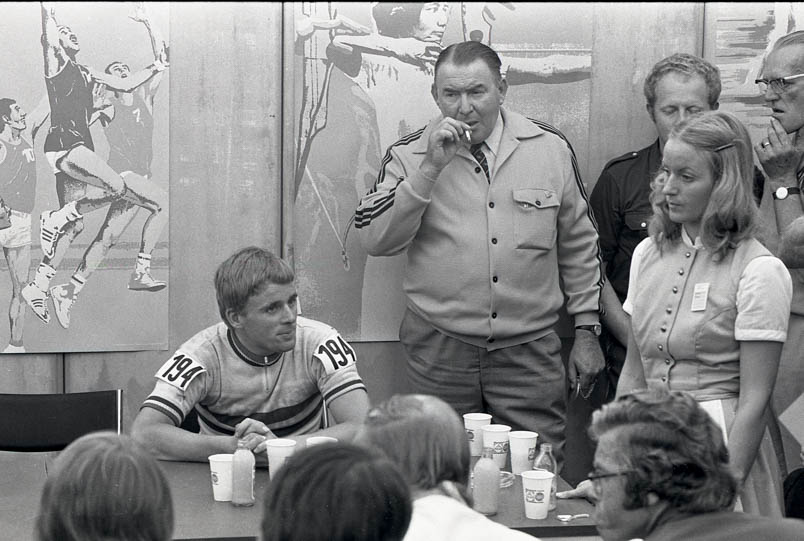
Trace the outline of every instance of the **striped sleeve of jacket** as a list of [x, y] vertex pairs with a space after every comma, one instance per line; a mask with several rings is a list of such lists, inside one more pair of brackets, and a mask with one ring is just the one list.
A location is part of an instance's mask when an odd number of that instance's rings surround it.
[[411, 145], [421, 138], [425, 129], [423, 128], [410, 134], [389, 147], [381, 163], [376, 183], [368, 193], [361, 199], [355, 214], [355, 228], [362, 243], [370, 255], [381, 256], [397, 255], [406, 249], [418, 231], [423, 213], [429, 203], [433, 182], [419, 173], [419, 165], [424, 156], [411, 153]]

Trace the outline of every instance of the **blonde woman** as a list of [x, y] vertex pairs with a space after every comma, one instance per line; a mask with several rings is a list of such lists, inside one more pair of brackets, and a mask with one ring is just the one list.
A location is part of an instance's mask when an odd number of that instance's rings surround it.
[[727, 441], [731, 466], [741, 486], [737, 510], [769, 516], [781, 516], [781, 487], [779, 466], [766, 427], [766, 416], [787, 328], [792, 292], [791, 278], [784, 265], [753, 237], [758, 212], [752, 196], [753, 161], [751, 140], [744, 126], [731, 114], [717, 111], [704, 113], [683, 122], [674, 129], [665, 146], [661, 169], [653, 183], [651, 199], [654, 215], [649, 227], [650, 236], [637, 246], [631, 265], [629, 291], [623, 308], [631, 317], [628, 351], [617, 391], [618, 395], [649, 386], [690, 392], [723, 428]]

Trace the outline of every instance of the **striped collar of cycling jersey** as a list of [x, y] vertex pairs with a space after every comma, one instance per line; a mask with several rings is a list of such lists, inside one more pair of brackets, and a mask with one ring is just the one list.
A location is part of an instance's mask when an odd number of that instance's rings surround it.
[[260, 355], [249, 350], [237, 337], [235, 332], [231, 328], [227, 328], [227, 335], [230, 345], [235, 353], [246, 362], [255, 366], [270, 366], [276, 363], [282, 356], [284, 352], [277, 352], [268, 356]]

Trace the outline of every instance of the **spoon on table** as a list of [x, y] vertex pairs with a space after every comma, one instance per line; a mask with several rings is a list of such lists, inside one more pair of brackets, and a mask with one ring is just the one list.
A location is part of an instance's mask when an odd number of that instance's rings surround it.
[[566, 514], [560, 514], [556, 515], [557, 519], [562, 522], [568, 522], [574, 519], [583, 518], [588, 518], [590, 515], [587, 513], [582, 513], [578, 514], [572, 514], [574, 515]]

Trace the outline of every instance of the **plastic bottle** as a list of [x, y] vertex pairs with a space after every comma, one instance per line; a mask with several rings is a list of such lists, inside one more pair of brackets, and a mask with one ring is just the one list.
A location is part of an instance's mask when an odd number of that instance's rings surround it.
[[552, 453], [552, 445], [549, 443], [542, 443], [540, 447], [540, 451], [535, 460], [534, 461], [533, 470], [546, 470], [554, 474], [552, 483], [548, 510], [554, 510], [557, 506], [556, 496], [557, 484], [557, 471], [556, 462]]
[[498, 510], [500, 487], [500, 470], [493, 459], [493, 448], [487, 447], [483, 449], [482, 455], [475, 465], [473, 472], [474, 479], [473, 496], [475, 510], [485, 515], [492, 515], [496, 514]]
[[235, 506], [252, 506], [255, 502], [254, 490], [255, 460], [254, 454], [247, 448], [243, 442], [238, 442], [237, 448], [233, 456], [232, 469], [232, 498], [231, 503]]

